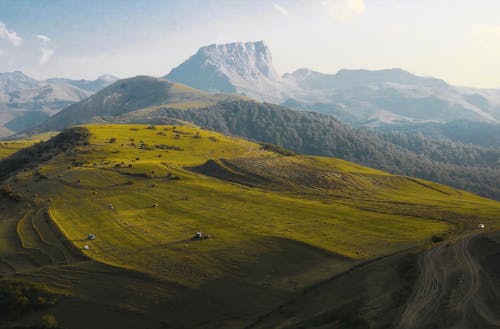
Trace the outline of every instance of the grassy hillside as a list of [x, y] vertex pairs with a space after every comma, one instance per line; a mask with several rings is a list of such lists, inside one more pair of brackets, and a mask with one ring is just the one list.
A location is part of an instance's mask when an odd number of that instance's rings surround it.
[[207, 129], [279, 145], [300, 153], [314, 155], [333, 156], [390, 172], [431, 180], [492, 198], [500, 200], [500, 168], [498, 168], [498, 150], [493, 148], [487, 149], [477, 145], [464, 145], [456, 142], [432, 139], [424, 142], [406, 136], [387, 136], [366, 130], [356, 129], [335, 119], [330, 115], [312, 112], [297, 111], [273, 104], [257, 102], [249, 98], [236, 95], [218, 94], [211, 94], [163, 79], [143, 76], [121, 80], [83, 101], [73, 105], [33, 129], [34, 132], [62, 130], [75, 124], [113, 122], [118, 123], [177, 124], [177, 120], [193, 123]]
[[[128, 327], [178, 327], [238, 328], [252, 322], [304, 289], [362, 262], [430, 242], [432, 236], [445, 237], [474, 229], [480, 221], [490, 228], [497, 227], [500, 203], [434, 183], [390, 174], [333, 158], [299, 156], [285, 156], [259, 144], [192, 127], [181, 126], [109, 125], [86, 125], [89, 134], [65, 134], [49, 143], [39, 144], [0, 163], [12, 169], [5, 170], [0, 203], [4, 216], [0, 224], [0, 273], [51, 283], [53, 289], [66, 299], [51, 309], [61, 323], [73, 328], [85, 328], [89, 323], [78, 321], [77, 309], [85, 307], [92, 311], [90, 315], [103, 328], [113, 328], [113, 322], [101, 322], [103, 318], [122, 321], [125, 313], [130, 320]], [[36, 155], [34, 165], [11, 166], [12, 161], [24, 161], [29, 154]], [[192, 240], [198, 230], [211, 237], [207, 239]], [[96, 239], [88, 240], [88, 233], [96, 234]]]

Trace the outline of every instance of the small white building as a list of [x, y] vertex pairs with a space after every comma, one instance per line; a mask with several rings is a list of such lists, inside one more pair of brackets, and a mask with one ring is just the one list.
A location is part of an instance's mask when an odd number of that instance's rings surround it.
[[485, 228], [485, 225], [481, 223], [478, 225], [478, 228], [483, 229]]

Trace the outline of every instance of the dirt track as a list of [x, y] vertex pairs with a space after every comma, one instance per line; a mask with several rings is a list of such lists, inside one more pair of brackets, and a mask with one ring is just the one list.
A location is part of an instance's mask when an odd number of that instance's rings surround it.
[[421, 255], [419, 262], [420, 275], [417, 282], [412, 296], [408, 302], [399, 323], [399, 329], [436, 328], [500, 328], [500, 312], [495, 308], [499, 306], [488, 302], [488, 296], [497, 294], [498, 284], [488, 272], [483, 269], [483, 263], [487, 261], [482, 254], [485, 250], [471, 248], [471, 242], [477, 243], [481, 240], [487, 241], [497, 248], [500, 244], [485, 234], [476, 234], [445, 244], [439, 245], [430, 249]]

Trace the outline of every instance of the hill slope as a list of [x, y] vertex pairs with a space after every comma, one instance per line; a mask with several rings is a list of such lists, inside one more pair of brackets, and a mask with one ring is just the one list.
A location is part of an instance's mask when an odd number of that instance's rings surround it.
[[162, 79], [144, 76], [136, 76], [138, 77], [120, 80], [114, 83], [100, 92], [88, 98], [65, 109], [37, 127], [37, 130], [49, 131], [52, 130], [60, 130], [76, 124], [107, 120], [117, 116], [127, 114], [134, 111], [148, 107], [169, 104], [185, 103], [188, 107], [205, 107], [216, 103], [220, 97]]
[[[463, 152], [464, 149], [482, 154], [486, 152], [478, 147], [465, 147], [448, 148], [446, 157], [438, 158], [434, 160], [429, 157], [418, 155], [413, 151], [385, 140], [373, 132], [353, 128], [326, 114], [291, 110], [284, 107], [267, 103], [261, 103], [239, 96], [219, 94], [210, 94], [162, 79], [142, 76], [118, 81], [107, 88], [83, 101], [72, 106], [38, 126], [35, 131], [46, 131], [61, 130], [72, 125], [93, 122], [166, 123], [173, 123], [172, 119], [191, 122], [204, 128], [275, 144], [306, 154], [332, 156], [392, 172], [433, 180], [494, 198], [500, 199], [500, 175], [493, 159], [491, 167], [482, 167], [470, 162], [469, 156]], [[494, 151], [488, 153], [493, 157], [499, 153]]]
[[[127, 327], [144, 328], [144, 323], [153, 328], [172, 327], [241, 328], [295, 296], [305, 288], [330, 278], [357, 264], [428, 242], [432, 236], [456, 235], [475, 228], [480, 221], [492, 229], [497, 226], [500, 203], [431, 182], [393, 175], [333, 158], [285, 156], [259, 144], [192, 127], [178, 126], [116, 125], [104, 124], [74, 128], [45, 143], [37, 144], [0, 162], [3, 177], [0, 200], [4, 215], [0, 224], [0, 272], [5, 275], [15, 275], [51, 285], [52, 289], [67, 296], [49, 310], [68, 328], [86, 328], [90, 323], [80, 320], [82, 309], [93, 310], [87, 314], [89, 322], [100, 328], [112, 328], [124, 318], [130, 319]], [[393, 279], [396, 290], [407, 281], [397, 274]], [[211, 236], [207, 239], [190, 239], [198, 230]], [[28, 325], [33, 317], [17, 319], [17, 324]], [[89, 232], [97, 237], [92, 240], [87, 239]]]

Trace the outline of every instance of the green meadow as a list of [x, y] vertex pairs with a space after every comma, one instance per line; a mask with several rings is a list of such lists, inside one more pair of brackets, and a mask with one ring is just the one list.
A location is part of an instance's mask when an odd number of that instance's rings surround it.
[[[244, 324], [301, 290], [360, 263], [403, 250], [430, 243], [432, 236], [447, 237], [468, 232], [482, 222], [489, 228], [497, 227], [500, 203], [441, 185], [418, 179], [393, 175], [337, 159], [296, 155], [286, 156], [260, 144], [189, 126], [99, 125], [84, 126], [90, 133], [87, 141], [63, 152], [35, 168], [18, 172], [4, 183], [22, 198], [19, 203], [1, 198], [5, 216], [0, 227], [0, 269], [4, 272], [44, 282], [58, 274], [53, 265], [63, 266], [75, 281], [90, 282], [90, 278], [82, 279], [78, 264], [93, 262], [163, 282], [160, 288], [144, 287], [146, 296], [103, 302], [90, 283], [79, 293], [77, 284], [55, 281], [53, 288], [66, 295], [97, 304], [102, 303], [144, 316], [186, 326], [210, 322], [228, 328]], [[197, 315], [196, 319], [178, 312], [175, 307], [161, 311], [144, 305], [161, 305], [163, 299], [174, 305], [177, 300]], [[234, 298], [239, 293], [248, 296], [244, 311], [234, 311]], [[200, 231], [208, 238], [197, 240], [191, 238]], [[140, 285], [135, 280], [130, 289], [138, 291]], [[115, 278], [122, 285], [125, 276]], [[94, 240], [87, 239], [90, 233], [96, 235]], [[64, 311], [57, 313], [64, 319]]]

